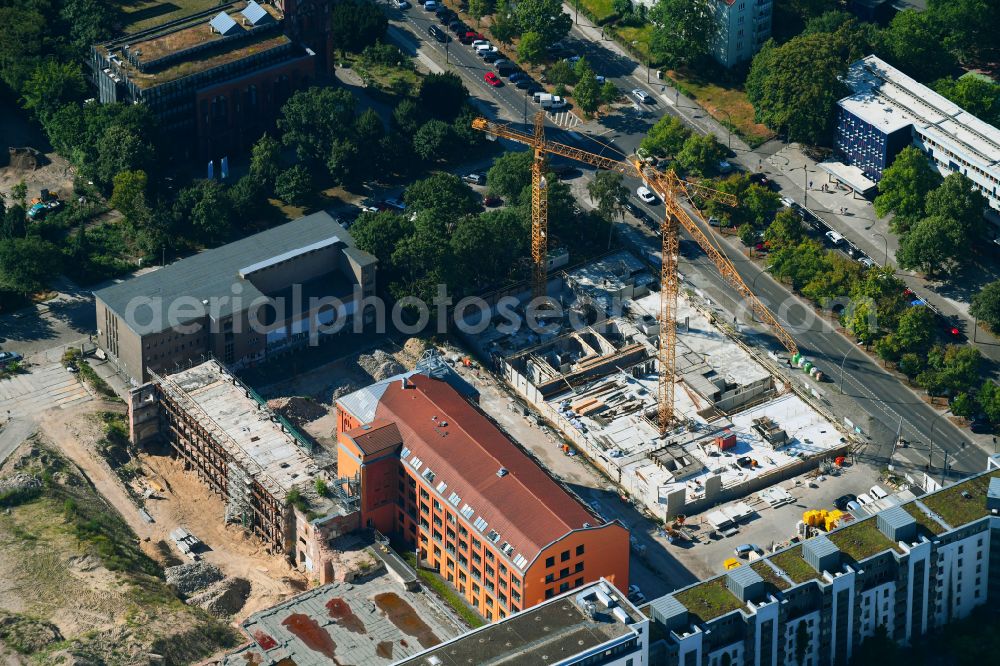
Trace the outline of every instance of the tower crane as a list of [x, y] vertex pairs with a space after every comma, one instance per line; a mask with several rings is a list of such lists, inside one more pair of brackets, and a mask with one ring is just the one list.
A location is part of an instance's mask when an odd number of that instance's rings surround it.
[[544, 135], [544, 112], [539, 111], [535, 117], [533, 134], [504, 123], [498, 123], [479, 116], [472, 121], [472, 127], [495, 137], [515, 141], [531, 147], [535, 153], [532, 168], [532, 254], [534, 263], [532, 288], [533, 296], [544, 296], [546, 287], [547, 195], [544, 173], [546, 154], [558, 155], [627, 176], [639, 178], [652, 190], [663, 197], [666, 210], [661, 227], [662, 246], [661, 255], [660, 330], [658, 356], [658, 425], [661, 437], [665, 435], [674, 422], [674, 395], [676, 359], [676, 310], [679, 287], [677, 265], [679, 247], [678, 224], [687, 231], [715, 265], [724, 279], [741, 294], [761, 321], [769, 326], [790, 355], [798, 353], [797, 345], [766, 306], [753, 294], [727, 256], [714, 245], [682, 203], [686, 203], [702, 218], [693, 200], [694, 195], [732, 205], [736, 204], [736, 196], [681, 179], [673, 170], [663, 172], [646, 165], [636, 157], [620, 160], [596, 154], [546, 139]]

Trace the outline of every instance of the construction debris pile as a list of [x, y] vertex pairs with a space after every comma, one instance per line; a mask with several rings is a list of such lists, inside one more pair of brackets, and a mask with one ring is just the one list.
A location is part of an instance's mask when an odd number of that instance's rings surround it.
[[386, 352], [379, 349], [370, 354], [362, 354], [358, 356], [357, 362], [360, 367], [376, 381], [381, 381], [393, 376], [400, 374], [406, 371], [404, 367], [392, 356]]
[[267, 406], [296, 425], [300, 425], [321, 418], [327, 414], [327, 409], [310, 398], [294, 396], [272, 399], [267, 402]]
[[216, 566], [203, 562], [194, 562], [165, 569], [166, 582], [171, 585], [184, 597], [189, 605], [200, 607], [216, 616], [225, 617], [236, 614], [243, 608], [250, 593], [251, 586], [247, 580], [236, 577], [227, 578]]
[[193, 562], [171, 567], [165, 569], [166, 582], [177, 589], [181, 595], [188, 597], [208, 587], [224, 578], [222, 571], [213, 565], [205, 562]]
[[0, 478], [0, 495], [7, 494], [15, 494], [42, 488], [42, 481], [35, 476], [22, 473], [17, 473], [9, 477]]

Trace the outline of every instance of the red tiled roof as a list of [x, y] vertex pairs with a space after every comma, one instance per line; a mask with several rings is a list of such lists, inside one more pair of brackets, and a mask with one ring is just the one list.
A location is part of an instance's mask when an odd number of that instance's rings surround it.
[[[434, 486], [442, 481], [448, 484], [443, 493], [446, 501], [453, 491], [461, 497], [457, 510], [468, 504], [488, 523], [484, 535], [495, 529], [500, 535], [499, 545], [506, 541], [530, 561], [547, 545], [586, 523], [596, 526], [600, 523], [592, 515], [478, 410], [445, 382], [421, 375], [409, 378], [409, 389], [395, 381], [382, 396], [376, 412], [377, 418], [394, 421], [398, 426], [405, 446], [423, 462], [420, 473], [429, 467], [435, 474]], [[508, 471], [504, 477], [496, 476], [501, 467]]]
[[381, 419], [376, 419], [371, 424], [367, 424], [343, 433], [352, 439], [365, 456], [372, 456], [402, 444], [402, 437], [395, 423]]

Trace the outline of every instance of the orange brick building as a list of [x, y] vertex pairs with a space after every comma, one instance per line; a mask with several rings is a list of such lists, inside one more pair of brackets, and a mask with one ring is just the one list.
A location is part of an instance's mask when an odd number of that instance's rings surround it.
[[618, 522], [604, 523], [546, 473], [475, 406], [447, 382], [420, 373], [379, 383], [338, 400], [338, 476], [360, 478], [360, 524], [400, 538], [416, 549], [422, 561], [451, 583], [486, 620], [499, 619], [566, 591], [604, 577], [624, 591], [628, 588], [629, 532]]

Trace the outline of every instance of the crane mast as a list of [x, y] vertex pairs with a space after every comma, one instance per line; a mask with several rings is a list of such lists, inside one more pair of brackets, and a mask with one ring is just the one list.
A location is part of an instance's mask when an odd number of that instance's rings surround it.
[[507, 124], [492, 122], [480, 117], [473, 120], [472, 127], [498, 138], [506, 138], [529, 146], [535, 151], [532, 166], [532, 256], [534, 261], [532, 287], [533, 296], [546, 295], [547, 212], [548, 194], [544, 177], [545, 155], [552, 154], [576, 160], [603, 169], [638, 178], [663, 197], [666, 210], [661, 227], [661, 284], [659, 322], [660, 329], [658, 355], [658, 425], [662, 437], [675, 422], [674, 399], [676, 356], [676, 315], [679, 287], [677, 264], [679, 252], [679, 226], [683, 226], [718, 269], [723, 278], [748, 301], [753, 312], [772, 329], [783, 346], [793, 355], [798, 352], [797, 345], [766, 306], [752, 292], [729, 259], [708, 237], [682, 203], [686, 201], [700, 217], [693, 200], [694, 196], [711, 199], [730, 205], [738, 203], [735, 196], [679, 178], [673, 170], [661, 172], [646, 165], [636, 158], [618, 160], [545, 139], [544, 132], [545, 112], [539, 111], [535, 116], [533, 133], [524, 132]]

